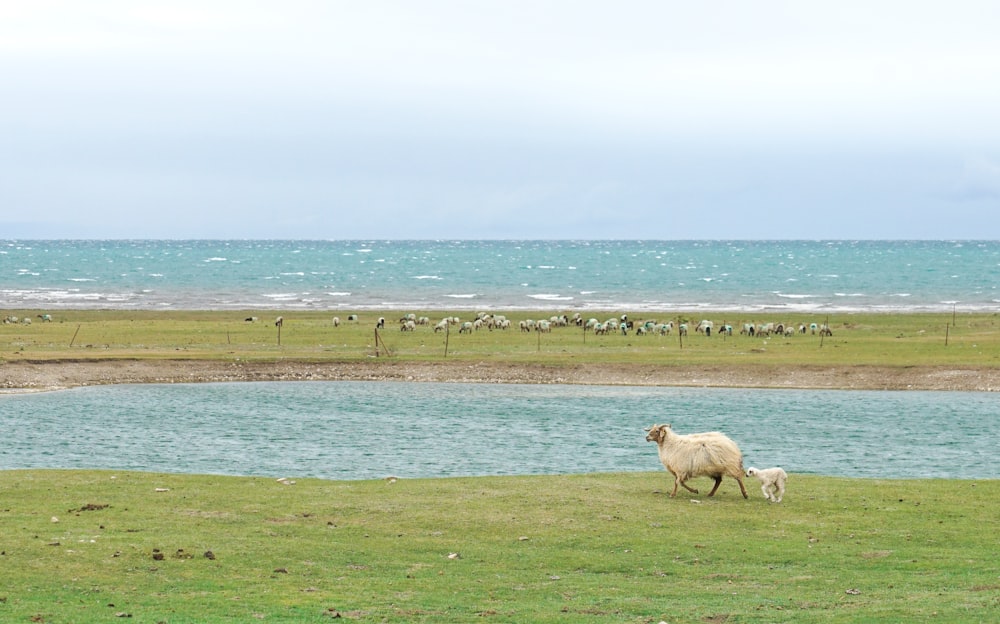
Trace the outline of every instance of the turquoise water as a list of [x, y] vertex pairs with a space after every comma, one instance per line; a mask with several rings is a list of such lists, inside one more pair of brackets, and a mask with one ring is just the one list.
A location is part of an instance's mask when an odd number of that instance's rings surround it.
[[0, 308], [64, 309], [78, 307], [170, 309], [463, 309], [654, 310], [893, 311], [1000, 311], [1000, 241], [157, 241], [0, 241]]
[[0, 450], [0, 469], [37, 468], [101, 468], [118, 470], [347, 479], [574, 473], [661, 470], [654, 444], [644, 441], [644, 427], [669, 421], [679, 433], [721, 429], [743, 448], [746, 466], [782, 466], [790, 472], [863, 477], [1000, 478], [996, 458], [1000, 435], [995, 425], [996, 397], [986, 393], [753, 390], [368, 382], [282, 382], [277, 383], [105, 386], [39, 394], [0, 395], [0, 428], [5, 438]]

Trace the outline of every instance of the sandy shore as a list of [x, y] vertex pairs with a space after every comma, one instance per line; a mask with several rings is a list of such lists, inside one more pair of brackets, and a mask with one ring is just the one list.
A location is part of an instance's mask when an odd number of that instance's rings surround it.
[[733, 367], [670, 367], [643, 365], [580, 364], [569, 367], [551, 367], [488, 362], [404, 362], [374, 359], [366, 362], [236, 362], [173, 360], [17, 361], [0, 363], [0, 393], [49, 391], [81, 386], [113, 384], [335, 380], [430, 382], [567, 384], [702, 387], [905, 390], [1000, 391], [1000, 370], [945, 367], [938, 366], [895, 368], [874, 366], [794, 367], [737, 366]]

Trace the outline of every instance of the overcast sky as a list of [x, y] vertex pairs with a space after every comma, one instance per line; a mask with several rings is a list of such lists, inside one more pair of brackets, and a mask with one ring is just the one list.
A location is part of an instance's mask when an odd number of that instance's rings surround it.
[[397, 239], [401, 238], [896, 239], [1000, 238], [1000, 1], [783, 1], [406, 0], [235, 2], [215, 1], [0, 0], [0, 238], [254, 238]]

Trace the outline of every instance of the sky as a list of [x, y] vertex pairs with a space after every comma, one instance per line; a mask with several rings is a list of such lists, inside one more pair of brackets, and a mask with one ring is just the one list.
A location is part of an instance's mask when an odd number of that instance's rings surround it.
[[1000, 3], [990, 0], [821, 1], [525, 0], [276, 1], [0, 0], [0, 238], [463, 239], [998, 239], [1000, 229]]

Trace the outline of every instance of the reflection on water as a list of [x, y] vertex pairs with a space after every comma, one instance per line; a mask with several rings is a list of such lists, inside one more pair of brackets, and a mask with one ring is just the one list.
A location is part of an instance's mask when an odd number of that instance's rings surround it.
[[654, 445], [644, 441], [644, 427], [669, 421], [679, 433], [722, 430], [741, 444], [747, 467], [780, 465], [790, 472], [867, 477], [1000, 478], [994, 457], [1000, 438], [994, 425], [996, 398], [986, 393], [759, 390], [365, 382], [264, 383], [116, 386], [83, 388], [54, 393], [0, 396], [0, 429], [6, 437], [0, 449], [0, 468], [99, 468], [164, 472], [315, 477], [345, 479], [516, 474], [549, 474], [661, 470]]

